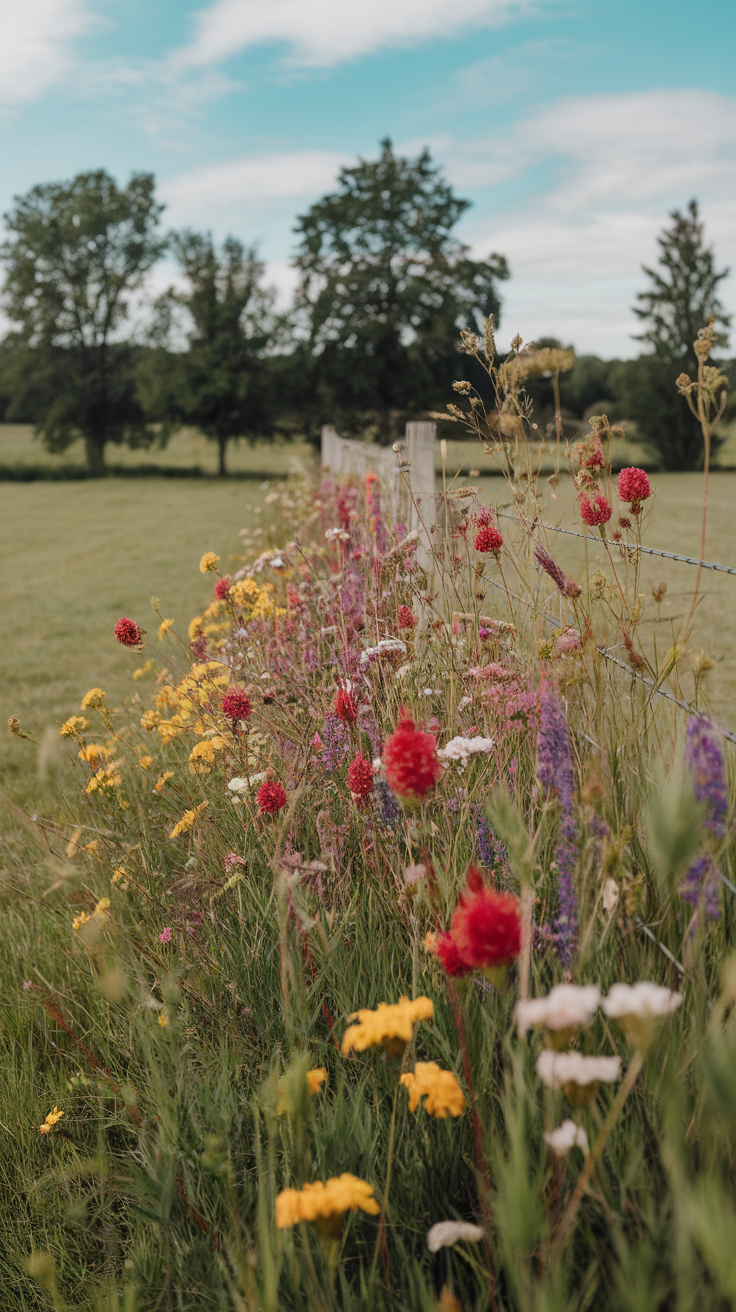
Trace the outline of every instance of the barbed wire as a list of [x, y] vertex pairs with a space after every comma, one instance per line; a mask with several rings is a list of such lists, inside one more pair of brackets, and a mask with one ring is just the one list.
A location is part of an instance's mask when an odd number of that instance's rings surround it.
[[[646, 554], [693, 565], [697, 565], [703, 568], [736, 576], [736, 567], [731, 567], [718, 563], [710, 562], [676, 553], [667, 552], [659, 549], [654, 549], [633, 543], [625, 542], [609, 544], [627, 550], [635, 550]], [[573, 536], [584, 539], [590, 535], [537, 521], [533, 526], [542, 528], [548, 531]], [[496, 511], [499, 517], [516, 520], [516, 516], [508, 512]]]

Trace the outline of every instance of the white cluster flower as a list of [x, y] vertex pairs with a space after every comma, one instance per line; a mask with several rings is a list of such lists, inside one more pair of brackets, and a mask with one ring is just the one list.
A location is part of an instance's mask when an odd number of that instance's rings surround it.
[[371, 659], [382, 655], [387, 656], [407, 655], [407, 647], [401, 640], [393, 638], [380, 640], [377, 645], [364, 649], [360, 657], [360, 663], [363, 665], [367, 664]]
[[580, 1147], [585, 1154], [589, 1154], [589, 1146], [586, 1132], [584, 1127], [576, 1125], [571, 1119], [566, 1119], [554, 1131], [544, 1133], [544, 1138], [551, 1150], [558, 1156], [564, 1156], [575, 1146]]
[[227, 787], [231, 792], [238, 793], [242, 793], [264, 781], [267, 773], [263, 771], [247, 777], [235, 777], [228, 781]]
[[539, 1055], [536, 1065], [537, 1073], [544, 1083], [555, 1090], [573, 1084], [584, 1087], [594, 1083], [613, 1083], [620, 1078], [621, 1060], [619, 1056], [587, 1056], [574, 1052], [559, 1053], [545, 1048]]
[[602, 1004], [605, 1014], [612, 1019], [633, 1018], [646, 1021], [670, 1014], [678, 1008], [682, 1001], [682, 994], [647, 981], [641, 981], [633, 985], [622, 983], [614, 984]]
[[469, 738], [461, 736], [457, 736], [449, 741], [444, 747], [439, 749], [437, 754], [440, 759], [446, 761], [459, 761], [464, 767], [472, 755], [480, 753], [486, 753], [491, 751], [495, 744], [495, 739], [478, 736]]
[[405, 881], [409, 884], [414, 884], [421, 880], [426, 874], [426, 865], [420, 864], [409, 866], [405, 869], [404, 874]]
[[588, 1026], [600, 1002], [600, 988], [596, 985], [577, 986], [570, 984], [559, 984], [552, 989], [547, 997], [519, 1001], [516, 1008], [516, 1018], [519, 1034], [523, 1036], [530, 1027], [541, 1027], [550, 1030], [561, 1030], [581, 1026]]
[[328, 541], [332, 541], [336, 539], [343, 540], [349, 540], [349, 533], [340, 527], [334, 527], [325, 531], [324, 537]]
[[430, 1252], [437, 1253], [442, 1247], [452, 1245], [463, 1240], [474, 1242], [479, 1242], [483, 1237], [484, 1232], [482, 1227], [465, 1222], [449, 1221], [444, 1221], [434, 1224], [427, 1234], [427, 1244]]

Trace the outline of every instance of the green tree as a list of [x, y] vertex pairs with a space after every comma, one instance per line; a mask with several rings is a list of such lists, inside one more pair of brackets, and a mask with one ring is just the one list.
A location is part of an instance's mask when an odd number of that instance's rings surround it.
[[499, 316], [498, 281], [509, 277], [505, 259], [497, 254], [476, 262], [451, 232], [470, 203], [455, 196], [425, 150], [414, 160], [395, 156], [390, 140], [384, 140], [379, 158], [341, 169], [337, 190], [316, 203], [296, 222], [300, 245], [294, 262], [299, 275], [296, 305], [304, 320], [311, 358], [312, 410], [318, 422], [333, 420], [353, 430], [373, 420], [383, 441], [390, 441], [396, 412], [421, 412], [444, 403], [458, 371], [458, 331], [462, 326], [480, 332], [486, 315]]
[[[724, 331], [730, 322], [717, 295], [720, 282], [728, 275], [729, 269], [716, 270], [713, 248], [707, 246], [696, 200], [692, 200], [684, 214], [676, 210], [671, 213], [672, 225], [659, 236], [659, 269], [643, 266], [651, 285], [638, 296], [634, 312], [645, 327], [636, 337], [651, 349], [636, 361], [623, 362], [612, 372], [614, 387], [628, 418], [634, 420], [641, 436], [654, 451], [663, 467], [670, 469], [695, 469], [703, 464], [703, 441], [699, 424], [676, 391], [675, 381], [681, 373], [697, 374], [697, 363], [693, 347], [698, 331], [712, 321]], [[728, 340], [725, 331], [719, 332], [719, 343], [724, 346]]]
[[104, 470], [106, 444], [127, 442], [134, 446], [149, 445], [156, 434], [147, 424], [136, 394], [136, 348], [122, 338], [121, 329], [130, 311], [131, 299], [141, 288], [147, 273], [166, 248], [157, 230], [163, 207], [155, 201], [153, 175], [135, 173], [123, 189], [103, 170], [77, 175], [72, 181], [34, 186], [4, 217], [8, 235], [0, 250], [7, 271], [2, 302], [16, 328], [10, 333], [2, 386], [11, 398], [8, 415], [32, 411], [37, 430], [50, 450], [62, 451], [80, 435], [84, 440], [88, 464], [95, 474]]
[[[170, 288], [157, 302], [157, 321], [154, 334], [159, 349], [148, 359], [141, 387], [150, 415], [166, 421], [194, 426], [218, 445], [220, 476], [226, 476], [226, 451], [229, 442], [245, 436], [251, 441], [273, 433], [276, 402], [271, 355], [280, 338], [283, 324], [274, 311], [275, 291], [264, 284], [264, 266], [252, 249], [247, 249], [234, 237], [227, 237], [218, 253], [211, 236], [186, 230], [170, 239], [184, 276], [184, 288]], [[185, 339], [186, 350], [175, 349]]]

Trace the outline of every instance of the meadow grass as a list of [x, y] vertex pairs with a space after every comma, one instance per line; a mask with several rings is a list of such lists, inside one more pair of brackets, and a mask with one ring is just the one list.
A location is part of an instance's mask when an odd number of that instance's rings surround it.
[[[550, 536], [546, 545], [581, 589], [564, 595], [536, 566], [525, 525], [538, 518], [579, 528], [564, 479], [554, 489], [522, 470], [451, 499], [428, 573], [381, 513], [375, 487], [294, 481], [263, 492], [264, 535], [242, 543], [243, 485], [154, 482], [13, 486], [11, 541], [22, 544], [12, 619], [26, 642], [28, 704], [8, 707], [31, 727], [83, 713], [63, 740], [69, 761], [34, 792], [35, 746], [13, 739], [16, 782], [38, 813], [11, 810], [0, 877], [2, 1014], [0, 1055], [0, 1297], [18, 1309], [363, 1312], [562, 1312], [726, 1308], [734, 1305], [736, 1009], [734, 936], [733, 768], [712, 728], [699, 748], [684, 715], [604, 658], [625, 628], [661, 671], [683, 603], [681, 565], [663, 602], [647, 597], [647, 576], [595, 542]], [[521, 1036], [514, 1021], [516, 1003], [565, 979], [602, 988], [646, 979], [683, 994], [671, 1016], [628, 1032], [597, 1008], [588, 1027]], [[348, 1172], [368, 1182], [382, 1215], [352, 1212], [327, 1235], [310, 1223], [277, 1225], [278, 1194]], [[663, 475], [647, 511], [646, 543], [697, 554], [699, 480]], [[431, 999], [434, 1016], [414, 1026], [406, 1046], [341, 1052], [350, 1013], [404, 997]], [[558, 1040], [580, 1054], [621, 1058], [621, 1079], [591, 1090], [546, 1088], [535, 1070], [541, 1048]], [[465, 1110], [438, 1120], [422, 1106], [411, 1112], [398, 1076], [433, 1061], [456, 1078]], [[725, 590], [703, 600], [677, 686], [691, 697], [689, 654], [721, 642]], [[505, 959], [479, 910], [491, 889], [523, 931]], [[121, 612], [149, 629], [150, 650], [95, 654]], [[731, 476], [713, 478], [710, 521], [729, 562]], [[488, 505], [515, 507], [497, 555], [474, 548]], [[592, 1148], [557, 1158], [542, 1137], [572, 1115]], [[426, 1232], [438, 1221], [473, 1223], [481, 1240], [429, 1251]], [[229, 574], [244, 554], [243, 576], [212, 602], [213, 573], [196, 573], [200, 552], [212, 549]], [[53, 524], [68, 566], [44, 584], [41, 523]], [[48, 633], [65, 680], [47, 694], [34, 642]], [[360, 800], [348, 764], [377, 756], [374, 787]], [[404, 704], [434, 732], [392, 740]], [[234, 724], [222, 695], [229, 686], [247, 692], [251, 714]], [[149, 592], [178, 623], [157, 643]], [[456, 918], [463, 905], [475, 908], [473, 962]], [[311, 1095], [305, 1073], [324, 1067], [327, 1084]], [[76, 643], [75, 606], [89, 636], [89, 653]], [[81, 713], [80, 696], [90, 686], [108, 689]], [[434, 939], [449, 928], [458, 962]], [[42, 1135], [39, 1128], [56, 1106], [65, 1114]], [[72, 618], [53, 599], [67, 586]]]

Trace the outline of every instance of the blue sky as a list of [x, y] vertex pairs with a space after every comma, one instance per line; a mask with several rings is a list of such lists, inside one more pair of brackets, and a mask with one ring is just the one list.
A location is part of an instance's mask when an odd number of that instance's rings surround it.
[[[81, 170], [105, 167], [122, 182], [135, 169], [155, 172], [170, 226], [192, 225], [257, 243], [284, 297], [290, 289], [293, 217], [333, 186], [341, 163], [376, 153], [378, 141], [388, 134], [401, 152], [416, 153], [426, 143], [460, 194], [473, 201], [459, 232], [479, 257], [495, 249], [507, 255], [513, 276], [505, 287], [501, 339], [518, 331], [527, 339], [553, 333], [582, 351], [624, 355], [636, 353], [631, 301], [643, 282], [640, 265], [656, 259], [656, 236], [671, 209], [697, 196], [720, 263], [736, 266], [736, 7], [731, 0], [618, 0], [615, 5], [589, 0], [198, 0], [0, 0], [0, 208], [37, 182], [68, 177]], [[736, 313], [736, 275], [723, 284], [723, 298]]]

